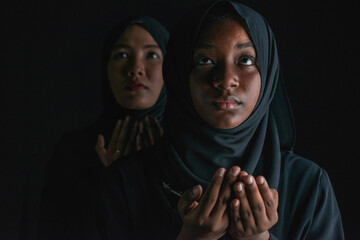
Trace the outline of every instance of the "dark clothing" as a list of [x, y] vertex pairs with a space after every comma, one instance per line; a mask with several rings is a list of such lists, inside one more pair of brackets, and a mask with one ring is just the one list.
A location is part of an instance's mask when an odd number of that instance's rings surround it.
[[164, 109], [166, 102], [166, 91], [164, 86], [155, 104], [148, 109], [136, 110], [127, 109], [119, 105], [113, 96], [109, 82], [106, 73], [106, 68], [112, 48], [117, 40], [129, 24], [139, 24], [149, 32], [158, 44], [163, 54], [165, 54], [165, 48], [168, 37], [168, 30], [153, 18], [144, 16], [136, 17], [128, 18], [114, 26], [106, 37], [104, 45], [103, 74], [103, 113], [94, 124], [82, 130], [65, 134], [61, 138], [56, 147], [52, 158], [47, 167], [45, 182], [43, 190], [40, 214], [39, 235], [39, 239], [43, 240], [52, 239], [89, 239], [90, 227], [89, 223], [91, 218], [91, 209], [94, 190], [99, 182], [101, 174], [105, 168], [95, 150], [98, 135], [103, 134], [107, 145], [109, 143], [117, 121], [123, 119], [127, 116], [131, 116], [132, 120], [140, 121], [144, 119], [146, 115], [152, 116], [162, 123]]
[[[163, 146], [159, 145], [155, 148], [148, 149], [121, 161], [116, 162], [107, 169], [99, 198], [96, 220], [99, 225], [97, 239], [175, 239], [180, 230], [182, 223], [176, 208], [176, 203], [178, 199], [177, 193], [185, 190], [185, 188], [177, 188], [173, 186], [189, 187], [201, 183], [180, 162], [170, 163], [166, 166], [174, 165], [171, 169], [161, 166], [167, 161]], [[340, 214], [330, 181], [325, 171], [316, 164], [289, 151], [281, 151], [280, 179], [278, 188], [279, 198], [279, 204], [278, 208], [279, 220], [276, 225], [269, 230], [273, 239], [344, 239]]]
[[60, 140], [54, 152], [52, 160], [49, 164], [46, 174], [46, 181], [43, 188], [39, 229], [39, 240], [56, 239], [87, 239], [82, 237], [89, 230], [87, 220], [91, 218], [91, 209], [93, 196], [93, 192], [99, 181], [102, 172], [105, 168], [98, 157], [94, 148], [99, 133], [99, 129], [92, 127], [76, 132], [74, 132], [64, 135]]
[[[278, 221], [270, 230], [272, 239], [344, 239], [340, 214], [331, 184], [325, 171], [314, 163], [292, 153], [295, 136], [294, 125], [288, 100], [283, 86], [275, 38], [270, 27], [262, 16], [253, 10], [235, 1], [220, 0], [201, 5], [191, 11], [172, 29], [164, 61], [163, 73], [168, 97], [164, 118], [164, 133], [163, 142], [155, 147], [138, 153], [114, 164], [107, 170], [100, 188], [99, 199], [95, 206], [96, 213], [95, 217], [99, 238], [112, 239], [175, 239], [182, 225], [176, 206], [182, 192], [199, 184], [205, 189], [216, 170], [221, 167], [228, 169], [235, 164], [252, 176], [263, 175], [270, 186], [279, 192]], [[261, 77], [260, 95], [250, 116], [242, 123], [231, 129], [217, 129], [199, 116], [193, 104], [189, 83], [189, 78], [193, 65], [193, 52], [202, 27], [212, 24], [212, 18], [224, 13], [229, 14], [246, 30], [256, 51], [257, 66]], [[209, 89], [214, 77], [209, 72]]]

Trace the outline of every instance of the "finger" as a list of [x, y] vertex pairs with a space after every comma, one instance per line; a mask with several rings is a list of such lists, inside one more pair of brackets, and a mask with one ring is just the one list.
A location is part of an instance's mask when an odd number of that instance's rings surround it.
[[213, 215], [219, 214], [225, 217], [227, 217], [227, 215], [226, 210], [229, 203], [229, 200], [231, 196], [232, 190], [233, 185], [237, 179], [238, 175], [240, 172], [240, 167], [236, 166], [233, 166], [233, 167], [228, 170], [230, 171], [227, 171], [226, 175], [221, 187], [219, 196], [216, 205], [212, 214]]
[[258, 226], [264, 226], [265, 223], [267, 223], [268, 219], [267, 219], [265, 207], [264, 202], [261, 195], [256, 182], [253, 176], [249, 175], [245, 177], [244, 176], [244, 180], [247, 198], [250, 204], [251, 210], [254, 217], [255, 224]]
[[138, 134], [137, 132], [136, 141], [136, 149], [137, 151], [141, 150], [144, 146], [142, 137], [143, 128], [143, 124], [141, 121], [139, 124]]
[[186, 214], [192, 209], [193, 209], [198, 205], [197, 201], [200, 197], [202, 193], [202, 189], [201, 185], [198, 185], [184, 192], [179, 200], [177, 205], [181, 218], [183, 219]]
[[214, 175], [201, 200], [200, 201], [199, 206], [201, 214], [201, 215], [206, 216], [204, 217], [209, 216], [215, 205], [218, 199], [219, 194], [226, 170], [223, 168], [219, 168]]
[[121, 120], [118, 120], [116, 124], [113, 132], [107, 149], [109, 151], [107, 152], [113, 153], [116, 149], [116, 140], [120, 129], [123, 123], [123, 120], [119, 119]]
[[159, 139], [163, 134], [163, 129], [157, 118], [153, 118], [154, 123], [157, 131], [156, 132]]
[[238, 200], [239, 198], [240, 204], [240, 213], [242, 224], [244, 231], [249, 230], [250, 230], [255, 227], [255, 223], [250, 204], [247, 197], [245, 188], [245, 184], [241, 182], [237, 182], [234, 186], [235, 195]]
[[147, 147], [151, 146], [151, 142], [149, 138], [147, 130], [147, 126], [146, 123], [142, 122], [142, 129], [140, 137], [141, 135], [141, 137], [143, 148], [147, 148]]
[[269, 188], [268, 184], [266, 180], [263, 176], [258, 176], [256, 179], [257, 184], [265, 206], [266, 215], [270, 222], [277, 222], [278, 216], [277, 212], [278, 200], [278, 195], [276, 190], [274, 189]]
[[240, 210], [240, 200], [235, 198], [235, 199], [232, 200], [230, 206], [230, 216], [231, 230], [239, 230], [243, 233], [244, 229], [241, 219]]
[[107, 164], [106, 155], [107, 151], [106, 150], [104, 147], [105, 144], [104, 137], [100, 134], [97, 139], [97, 143], [95, 147], [95, 149], [102, 163], [106, 166], [109, 164]]
[[116, 144], [116, 148], [118, 151], [120, 156], [122, 156], [124, 153], [126, 143], [127, 145], [129, 126], [130, 128], [130, 118], [131, 117], [127, 116], [124, 121], [121, 127], [118, 135]]
[[106, 154], [106, 149], [104, 148], [105, 142], [103, 135], [99, 134], [97, 140], [97, 142], [95, 146], [95, 149], [99, 155], [100, 152], [101, 156], [104, 149]]
[[149, 117], [151, 128], [152, 133], [154, 136], [155, 142], [163, 135], [163, 131], [162, 127], [158, 121], [157, 118], [151, 117], [151, 116]]
[[244, 177], [248, 175], [249, 174], [245, 171], [242, 171], [240, 172], [238, 177], [239, 181], [243, 182], [244, 181]]
[[145, 119], [145, 123], [147, 134], [149, 138], [150, 144], [153, 145], [155, 144], [155, 136], [152, 130], [152, 127], [150, 121], [149, 116], [146, 116]]
[[136, 121], [132, 130], [131, 133], [130, 137], [126, 145], [125, 152], [124, 150], [124, 155], [127, 155], [133, 152], [136, 148], [136, 138], [138, 131], [138, 122]]

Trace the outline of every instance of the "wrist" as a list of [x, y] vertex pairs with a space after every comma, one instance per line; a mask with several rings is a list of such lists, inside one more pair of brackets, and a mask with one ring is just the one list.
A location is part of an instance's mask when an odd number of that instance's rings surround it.
[[246, 237], [233, 238], [232, 236], [232, 239], [235, 240], [269, 240], [270, 238], [270, 233], [267, 231], [263, 232], [261, 232], [261, 233]]
[[177, 236], [176, 240], [216, 240], [219, 238], [209, 238], [209, 236], [205, 237], [196, 236], [196, 235], [188, 233], [190, 232], [185, 233], [181, 231], [180, 232]]

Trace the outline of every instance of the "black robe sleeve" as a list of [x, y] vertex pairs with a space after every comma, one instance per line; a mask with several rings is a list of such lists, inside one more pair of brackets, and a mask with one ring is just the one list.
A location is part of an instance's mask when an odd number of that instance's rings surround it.
[[279, 197], [278, 215], [280, 216], [274, 227], [270, 229], [271, 234], [278, 239], [304, 239], [308, 240], [327, 239], [333, 239], [342, 240], [344, 237], [341, 216], [332, 186], [326, 171], [313, 162], [292, 153], [283, 154], [281, 176], [278, 189]]
[[94, 189], [99, 180], [101, 173], [105, 168], [96, 154], [94, 148], [96, 140], [96, 132], [86, 130], [67, 133], [62, 136], [54, 150], [53, 155], [47, 167], [45, 182], [42, 188], [42, 197], [40, 209], [39, 236], [39, 240], [52, 239], [85, 239], [90, 226], [88, 221], [91, 211], [91, 201]]
[[307, 234], [306, 239], [344, 239], [342, 224], [340, 213], [333, 189], [328, 176], [326, 172], [323, 170], [319, 180], [318, 189], [318, 193], [316, 197], [316, 203], [313, 218], [310, 224], [309, 230]]
[[125, 193], [122, 176], [116, 172], [117, 169], [113, 167], [114, 162], [105, 170], [99, 185], [97, 192], [94, 197], [93, 212], [93, 227], [94, 231], [93, 236], [93, 240], [110, 239], [115, 239], [119, 237], [122, 239], [131, 239], [130, 235], [131, 229], [130, 222], [130, 217], [127, 209], [129, 209], [128, 205], [124, 196], [124, 191]]

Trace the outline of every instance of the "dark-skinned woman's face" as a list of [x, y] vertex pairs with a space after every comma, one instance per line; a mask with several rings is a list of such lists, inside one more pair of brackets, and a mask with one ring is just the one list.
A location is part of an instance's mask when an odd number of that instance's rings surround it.
[[194, 50], [193, 57], [194, 65], [190, 74], [190, 90], [193, 103], [196, 110], [200, 117], [212, 126], [221, 129], [231, 129], [243, 123], [251, 114], [256, 104], [259, 97], [261, 85], [261, 79], [259, 71], [256, 65], [256, 51], [248, 35], [242, 26], [237, 22], [233, 20], [226, 20], [228, 21], [215, 22], [201, 32]]
[[157, 43], [153, 38], [149, 32], [139, 25], [130, 25], [121, 35], [115, 44], [111, 53], [107, 68], [107, 72], [110, 84], [114, 97], [121, 106], [130, 109], [146, 109], [152, 107], [156, 102], [163, 86], [162, 66], [163, 60], [163, 54]]

